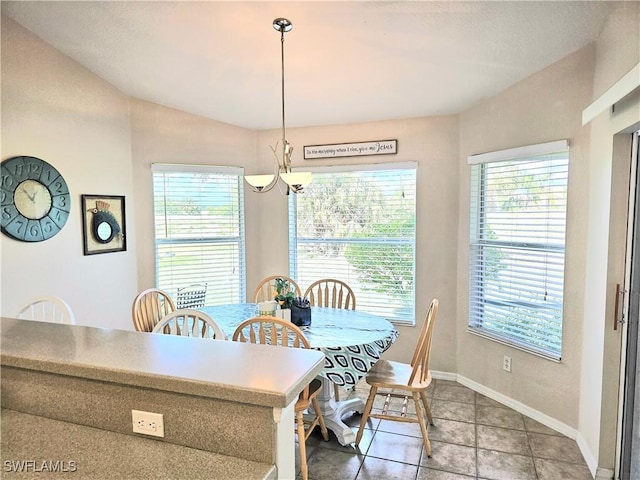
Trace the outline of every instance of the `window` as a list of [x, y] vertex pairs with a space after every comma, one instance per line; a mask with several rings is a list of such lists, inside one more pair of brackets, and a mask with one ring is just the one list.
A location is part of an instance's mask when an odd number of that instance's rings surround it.
[[568, 149], [566, 141], [561, 141], [469, 157], [471, 168], [469, 330], [516, 347], [556, 360], [561, 359], [566, 209], [568, 169]]
[[242, 169], [225, 167], [155, 164], [153, 168], [155, 236], [156, 286], [166, 291], [175, 299], [179, 288], [202, 283], [207, 283], [206, 304], [212, 305], [243, 302], [245, 298], [245, 256]]
[[304, 193], [290, 196], [289, 209], [290, 274], [304, 289], [314, 281], [323, 278], [335, 278], [345, 281], [354, 291], [357, 302], [356, 309], [387, 317], [391, 320], [413, 324], [415, 307], [415, 244], [416, 164], [402, 164], [342, 167], [315, 169], [312, 183], [305, 188]]

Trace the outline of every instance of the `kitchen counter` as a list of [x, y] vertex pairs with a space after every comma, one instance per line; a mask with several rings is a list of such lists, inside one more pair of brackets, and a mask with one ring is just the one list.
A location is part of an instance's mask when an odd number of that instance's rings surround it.
[[166, 335], [2, 318], [0, 326], [0, 360], [2, 365], [149, 388], [156, 388], [186, 394], [283, 408], [296, 398], [305, 384], [310, 382], [321, 369], [316, 364], [323, 364], [324, 356], [318, 352], [299, 349], [275, 349], [269, 346], [253, 345], [236, 342]]
[[[277, 478], [292, 478], [294, 474], [294, 420], [293, 405], [300, 392], [324, 367], [324, 355], [319, 351], [257, 345], [215, 340], [1, 318], [0, 323], [0, 361], [2, 369], [2, 408], [16, 412], [107, 431], [153, 442], [163, 442], [277, 467]], [[156, 438], [132, 432], [131, 409], [163, 414], [164, 438]], [[3, 448], [2, 460], [16, 460], [7, 458]]]

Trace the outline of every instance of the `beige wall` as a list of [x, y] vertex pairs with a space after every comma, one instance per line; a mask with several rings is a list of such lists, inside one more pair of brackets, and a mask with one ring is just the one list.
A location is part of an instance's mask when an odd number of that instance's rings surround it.
[[[580, 112], [591, 99], [592, 74], [595, 55], [594, 47], [586, 47], [460, 115], [461, 140], [459, 171], [461, 190], [458, 218], [459, 223], [458, 290], [458, 374], [480, 384], [499, 392], [571, 427], [577, 428], [580, 385], [581, 349], [583, 330], [582, 280], [584, 276], [585, 228], [586, 219], [581, 207], [587, 201], [588, 171], [585, 167], [589, 146], [589, 130], [581, 126]], [[468, 310], [469, 168], [466, 161], [468, 155], [568, 138], [570, 145], [570, 156], [568, 198], [562, 359], [560, 363], [547, 360], [475, 335], [467, 332]], [[503, 355], [512, 356], [512, 373], [502, 371]]]
[[[23, 155], [36, 156], [52, 164], [65, 178], [71, 193], [72, 207], [68, 221], [60, 233], [46, 242], [24, 243], [0, 234], [2, 266], [1, 314], [12, 316], [34, 296], [44, 294], [59, 295], [70, 304], [79, 322], [85, 325], [130, 328], [130, 301], [122, 301], [134, 297], [137, 287], [135, 222], [136, 211], [132, 196], [133, 186], [128, 98], [84, 68], [46, 44], [11, 20], [2, 16], [2, 159]], [[84, 256], [80, 206], [82, 194], [124, 195], [126, 199], [127, 237], [127, 251], [114, 253]]]
[[[456, 166], [458, 133], [457, 116], [450, 116], [331, 127], [287, 129], [287, 138], [294, 147], [293, 166], [339, 165], [415, 161], [418, 165], [417, 265], [424, 267], [417, 270], [416, 287], [418, 294], [416, 307], [418, 328], [433, 296], [440, 299], [439, 329], [435, 333], [433, 369], [450, 372], [455, 371], [455, 274], [457, 223], [450, 220], [457, 215], [458, 176]], [[271, 148], [281, 136], [280, 129], [255, 133], [142, 101], [132, 100], [131, 115], [137, 221], [139, 288], [146, 288], [155, 285], [153, 241], [153, 225], [151, 163], [185, 163], [244, 166], [247, 173], [269, 173], [273, 165]], [[288, 199], [276, 189], [259, 195], [245, 188], [247, 275], [247, 298], [253, 294], [253, 288], [263, 276], [280, 273], [288, 274]], [[306, 161], [302, 159], [303, 145], [377, 140], [398, 138], [398, 154], [388, 156]], [[413, 348], [417, 327], [400, 327], [401, 337], [387, 355], [406, 361]]]
[[[140, 100], [131, 99], [131, 118], [134, 194], [138, 215], [136, 230], [139, 239], [137, 251], [138, 285], [139, 290], [155, 287], [154, 233], [153, 210], [153, 189], [151, 165], [154, 163], [237, 166], [251, 169], [255, 161], [256, 140], [257, 134], [252, 131], [207, 119]], [[256, 240], [255, 217], [257, 213], [258, 199], [245, 194], [245, 219], [247, 239]], [[247, 243], [247, 265], [254, 265], [255, 256]]]
[[[385, 162], [417, 162], [416, 317], [417, 327], [399, 327], [400, 337], [387, 354], [390, 358], [408, 361], [415, 345], [416, 336], [432, 298], [439, 297], [440, 308], [434, 335], [432, 369], [448, 372], [455, 372], [456, 260], [458, 193], [457, 149], [458, 135], [457, 115], [370, 123], [294, 129], [287, 129], [287, 139], [295, 148], [292, 163], [296, 166], [358, 165]], [[261, 230], [272, 232], [271, 238], [256, 245], [263, 269], [261, 275], [288, 271], [287, 230], [287, 199], [278, 193], [263, 194], [264, 201], [261, 205]], [[329, 144], [378, 140], [398, 139], [398, 154], [392, 155], [330, 159], [303, 160], [303, 146], [308, 145]], [[260, 165], [271, 165], [269, 145], [274, 145], [281, 132], [274, 130], [259, 133], [258, 152]], [[248, 276], [247, 285], [254, 285], [260, 278]], [[247, 249], [252, 242], [248, 238]]]

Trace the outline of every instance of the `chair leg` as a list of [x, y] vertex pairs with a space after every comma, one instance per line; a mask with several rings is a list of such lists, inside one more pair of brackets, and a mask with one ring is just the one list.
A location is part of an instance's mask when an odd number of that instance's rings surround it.
[[422, 410], [420, 406], [420, 401], [417, 391], [412, 394], [416, 409], [416, 413], [422, 434], [423, 439], [426, 452], [428, 457], [431, 457], [431, 447], [430, 442], [428, 436], [427, 429], [424, 416]]
[[333, 383], [334, 389], [335, 402], [339, 401], [339, 386], [335, 383]]
[[298, 437], [298, 441], [300, 457], [301, 472], [303, 480], [308, 480], [308, 471], [306, 453], [306, 440], [304, 424], [303, 412], [301, 411], [297, 413], [296, 417]]
[[432, 425], [434, 425], [434, 422], [432, 414], [429, 406], [427, 397], [425, 392], [421, 390], [420, 394], [429, 422]]
[[359, 445], [360, 439], [361, 440], [366, 423], [369, 418], [370, 413], [372, 409], [373, 404], [377, 390], [377, 387], [372, 386], [370, 389], [369, 397], [368, 397], [362, 417], [358, 432], [357, 434], [355, 443]]
[[317, 397], [314, 397], [312, 400], [313, 407], [316, 415], [317, 415], [323, 438], [326, 442], [329, 440], [327, 427], [325, 423], [324, 418], [321, 412], [319, 403]]

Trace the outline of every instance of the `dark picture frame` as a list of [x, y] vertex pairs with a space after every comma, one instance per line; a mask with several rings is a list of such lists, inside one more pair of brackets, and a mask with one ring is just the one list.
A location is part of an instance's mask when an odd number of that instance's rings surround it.
[[84, 255], [88, 255], [126, 251], [126, 230], [125, 207], [125, 197], [112, 195], [86, 195], [81, 196], [82, 213], [83, 243]]

